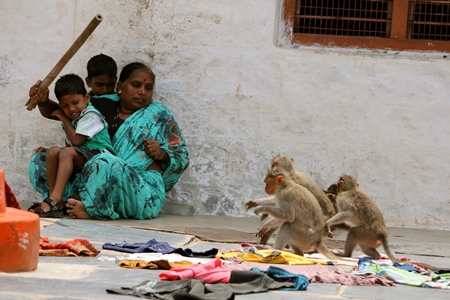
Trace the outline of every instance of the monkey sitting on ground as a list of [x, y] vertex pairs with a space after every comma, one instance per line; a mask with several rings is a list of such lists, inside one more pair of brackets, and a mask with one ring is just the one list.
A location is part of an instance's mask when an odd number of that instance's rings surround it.
[[292, 249], [295, 254], [301, 255], [305, 252], [315, 249], [320, 253], [330, 259], [337, 260], [338, 258], [328, 249], [323, 240], [324, 236], [323, 234], [325, 222], [321, 209], [313, 194], [304, 187], [295, 183], [290, 177], [288, 173], [278, 166], [268, 170], [265, 180], [266, 185], [265, 190], [270, 195], [274, 195], [271, 200], [265, 197], [262, 201], [255, 200], [256, 205], [255, 214], [269, 214], [274, 218], [267, 218], [258, 234], [261, 235], [271, 228], [280, 226], [279, 231], [276, 237], [274, 248], [282, 251], [287, 244]]
[[337, 182], [337, 195], [336, 202], [338, 209], [338, 213], [326, 222], [326, 229], [328, 232], [328, 237], [333, 238], [331, 226], [345, 222], [351, 223], [351, 228], [348, 233], [342, 256], [350, 258], [355, 248], [358, 244], [362, 251], [372, 259], [380, 259], [380, 254], [376, 249], [382, 244], [386, 253], [393, 262], [398, 261], [390, 251], [387, 238], [388, 232], [383, 215], [374, 201], [365, 193], [358, 189], [359, 185], [355, 177], [348, 175], [342, 175]]
[[[274, 157], [271, 162], [271, 168], [279, 167], [287, 172], [292, 180], [296, 183], [304, 187], [310, 191], [314, 196], [322, 211], [323, 217], [327, 220], [336, 214], [332, 201], [327, 197], [326, 193], [305, 173], [296, 171], [294, 167], [294, 162], [292, 158], [279, 154]], [[267, 244], [270, 237], [277, 229], [277, 227], [273, 227], [260, 237], [260, 244]], [[269, 196], [269, 197], [258, 200], [261, 201], [260, 205], [264, 204], [264, 201], [268, 201], [273, 203], [273, 196]], [[248, 209], [256, 206], [256, 203], [250, 202], [246, 202], [245, 206], [248, 211]], [[262, 216], [263, 221], [267, 216]], [[336, 226], [332, 228], [334, 230]], [[326, 235], [326, 232], [323, 233]]]

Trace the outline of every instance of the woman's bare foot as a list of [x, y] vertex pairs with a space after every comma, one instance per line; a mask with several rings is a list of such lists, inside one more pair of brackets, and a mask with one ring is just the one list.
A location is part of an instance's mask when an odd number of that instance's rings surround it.
[[79, 200], [73, 198], [69, 198], [66, 205], [68, 208], [67, 212], [72, 218], [85, 219], [92, 219], [92, 217], [88, 214], [86, 210], [83, 202]]

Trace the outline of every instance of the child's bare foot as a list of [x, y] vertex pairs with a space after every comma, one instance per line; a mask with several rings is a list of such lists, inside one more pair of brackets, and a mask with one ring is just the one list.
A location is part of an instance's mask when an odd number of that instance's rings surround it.
[[66, 205], [68, 208], [67, 212], [72, 218], [85, 219], [92, 219], [92, 217], [88, 214], [82, 201], [73, 198], [69, 198]]

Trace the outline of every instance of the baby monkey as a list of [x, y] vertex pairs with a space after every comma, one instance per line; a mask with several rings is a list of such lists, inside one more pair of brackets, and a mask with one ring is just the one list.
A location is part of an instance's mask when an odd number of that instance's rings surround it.
[[258, 234], [261, 235], [271, 228], [281, 226], [275, 240], [274, 248], [281, 250], [288, 244], [295, 254], [301, 255], [305, 252], [315, 249], [320, 253], [333, 260], [339, 259], [328, 249], [323, 240], [324, 236], [323, 233], [325, 222], [320, 206], [312, 193], [304, 187], [295, 183], [290, 177], [288, 173], [279, 167], [275, 167], [268, 170], [265, 180], [266, 185], [265, 189], [268, 194], [275, 196], [272, 197], [251, 201], [252, 207], [257, 206], [254, 210], [255, 214], [270, 214], [273, 218], [267, 218]]
[[351, 227], [348, 233], [342, 256], [350, 257], [358, 244], [362, 251], [372, 259], [380, 259], [380, 253], [375, 249], [382, 245], [386, 253], [393, 262], [397, 261], [393, 254], [391, 253], [387, 239], [388, 232], [383, 215], [374, 201], [365, 193], [358, 189], [359, 184], [354, 176], [348, 175], [342, 175], [337, 182], [337, 193], [336, 204], [338, 209], [338, 213], [326, 222], [326, 229], [328, 232], [328, 237], [333, 238], [332, 226], [338, 224], [345, 222], [351, 223]]

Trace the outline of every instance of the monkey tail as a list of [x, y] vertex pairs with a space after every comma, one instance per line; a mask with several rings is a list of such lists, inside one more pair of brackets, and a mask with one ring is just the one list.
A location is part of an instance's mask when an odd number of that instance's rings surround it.
[[390, 250], [388, 242], [386, 237], [383, 237], [381, 240], [385, 251], [387, 255], [391, 260], [393, 262], [398, 262], [398, 261], [394, 256]]
[[336, 256], [336, 255], [332, 253], [323, 241], [321, 241], [316, 248], [319, 253], [320, 253], [329, 259], [334, 260], [339, 260], [342, 259]]

